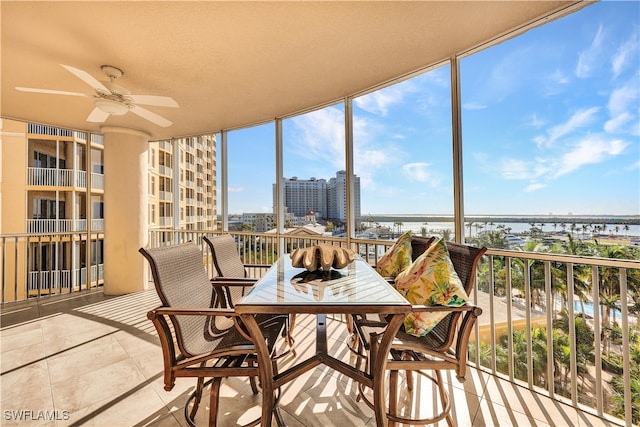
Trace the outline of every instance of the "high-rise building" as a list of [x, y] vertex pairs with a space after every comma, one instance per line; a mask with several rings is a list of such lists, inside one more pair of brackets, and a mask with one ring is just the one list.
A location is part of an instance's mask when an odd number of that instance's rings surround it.
[[190, 137], [150, 143], [149, 156], [149, 228], [159, 228], [197, 230], [215, 230], [216, 206], [216, 135], [202, 135], [195, 137]]
[[10, 248], [5, 243], [4, 250], [15, 249], [16, 258], [10, 267], [17, 283], [26, 283], [26, 289], [22, 286], [4, 290], [19, 295], [3, 295], [4, 300], [25, 298], [24, 291], [29, 296], [63, 292], [96, 286], [102, 282], [104, 219], [103, 202], [104, 186], [103, 153], [103, 139], [101, 135], [92, 134], [49, 126], [2, 119], [0, 128], [2, 136], [0, 144], [1, 162], [0, 185], [0, 235], [27, 235], [31, 237], [27, 240], [13, 239]]
[[[5, 252], [19, 254], [4, 273], [8, 277], [15, 278], [16, 283], [27, 284], [26, 291], [29, 296], [66, 292], [99, 285], [103, 282], [104, 196], [104, 143], [101, 135], [5, 119], [0, 119], [0, 236], [30, 236], [28, 240], [21, 239], [3, 240]], [[148, 151], [149, 177], [149, 228], [215, 230], [216, 206], [216, 143], [215, 134], [166, 141], [152, 142]], [[23, 285], [4, 287], [16, 289], [19, 295], [4, 295], [4, 300], [25, 299]]]
[[[328, 218], [342, 222], [346, 222], [347, 216], [347, 182], [346, 171], [342, 170], [336, 173], [336, 177], [332, 177], [327, 184], [327, 198]], [[355, 210], [354, 216], [357, 222], [361, 216], [360, 199], [360, 178], [354, 175], [353, 195]]]
[[[310, 209], [317, 213], [320, 218], [327, 219], [327, 196], [326, 187], [327, 183], [325, 179], [317, 179], [313, 177], [307, 180], [302, 180], [295, 177], [288, 179], [284, 177], [284, 205], [289, 213], [302, 218]], [[275, 183], [274, 186], [274, 201], [273, 206], [277, 206], [277, 202], [275, 199]]]
[[[347, 214], [347, 202], [346, 198], [347, 180], [345, 171], [338, 171], [328, 182], [324, 179], [317, 179], [313, 177], [308, 180], [301, 180], [296, 177], [284, 178], [284, 206], [292, 213], [302, 218], [310, 209], [320, 218], [335, 221], [346, 222]], [[360, 219], [360, 178], [354, 175], [354, 187], [355, 217]], [[274, 186], [274, 206], [278, 205], [275, 199], [275, 183]]]

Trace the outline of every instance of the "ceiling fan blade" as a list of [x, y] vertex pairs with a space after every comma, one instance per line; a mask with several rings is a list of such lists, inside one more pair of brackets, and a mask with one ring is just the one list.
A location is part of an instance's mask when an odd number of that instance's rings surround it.
[[91, 95], [84, 94], [82, 93], [65, 91], [57, 90], [45, 89], [35, 88], [19, 87], [14, 88], [20, 91], [27, 92], [40, 93], [60, 95], [65, 95], [85, 97], [90, 97]]
[[167, 127], [172, 125], [172, 122], [150, 111], [139, 106], [135, 105], [129, 110], [139, 116], [161, 127]]
[[126, 95], [130, 98], [137, 104], [157, 106], [178, 108], [179, 106], [177, 102], [173, 98], [169, 97], [162, 96], [146, 95]]
[[110, 90], [99, 81], [88, 73], [84, 71], [68, 65], [60, 64], [60, 65], [79, 78], [96, 90], [101, 91], [107, 93], [111, 93]]
[[91, 112], [87, 118], [86, 121], [91, 122], [103, 123], [109, 116], [109, 113], [107, 113], [96, 107]]

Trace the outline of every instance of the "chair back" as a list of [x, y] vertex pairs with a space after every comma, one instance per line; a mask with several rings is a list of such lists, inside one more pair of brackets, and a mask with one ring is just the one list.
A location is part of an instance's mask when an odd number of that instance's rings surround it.
[[[206, 309], [211, 307], [214, 295], [203, 261], [203, 255], [199, 248], [192, 242], [150, 249], [140, 248], [139, 252], [149, 261], [156, 291], [164, 307], [170, 307], [178, 309]], [[188, 356], [209, 352], [217, 346], [229, 329], [233, 327], [233, 320], [222, 316], [213, 317], [184, 315], [172, 315], [171, 319], [175, 330], [176, 340], [181, 353]]]
[[412, 261], [414, 261], [428, 249], [435, 239], [435, 237], [428, 237], [412, 235], [411, 239], [412, 253]]
[[218, 276], [229, 278], [242, 278], [246, 277], [246, 271], [241, 258], [238, 252], [234, 238], [229, 234], [221, 235], [206, 235], [202, 238], [208, 245], [212, 253], [214, 265]]
[[[476, 273], [476, 268], [480, 259], [487, 249], [486, 247], [480, 248], [463, 244], [459, 244], [452, 242], [446, 242], [449, 255], [455, 270], [459, 277], [467, 294], [470, 296], [475, 285]], [[461, 315], [461, 312], [452, 312], [439, 322], [425, 337], [429, 342], [430, 347], [437, 351], [445, 351], [450, 348], [456, 336], [457, 329], [456, 326]]]

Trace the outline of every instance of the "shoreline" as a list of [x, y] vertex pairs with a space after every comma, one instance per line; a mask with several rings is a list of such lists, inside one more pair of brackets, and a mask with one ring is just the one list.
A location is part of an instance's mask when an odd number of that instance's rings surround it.
[[[563, 223], [568, 224], [595, 224], [600, 225], [604, 223], [608, 225], [640, 225], [640, 215], [512, 215], [467, 215], [465, 218], [465, 223], [475, 222], [485, 223], [532, 223], [559, 224]], [[453, 215], [388, 214], [371, 214], [360, 217], [362, 222], [372, 221], [377, 222], [394, 222], [398, 221], [415, 222], [454, 222]]]

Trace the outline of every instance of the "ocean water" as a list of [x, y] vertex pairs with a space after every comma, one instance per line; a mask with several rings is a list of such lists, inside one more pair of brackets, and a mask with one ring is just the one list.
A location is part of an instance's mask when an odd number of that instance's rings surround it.
[[[400, 230], [403, 232], [410, 230], [415, 233], [420, 234], [422, 227], [426, 227], [429, 234], [434, 233], [438, 234], [444, 230], [450, 230], [453, 236], [454, 222], [404, 222], [404, 220]], [[498, 225], [504, 225], [506, 229], [510, 228], [509, 234], [518, 234], [527, 232], [532, 228], [529, 223], [516, 222], [510, 223], [494, 223], [493, 225], [481, 223], [481, 227], [472, 226], [470, 235], [474, 236], [481, 232], [489, 230], [493, 231], [498, 230]], [[606, 235], [634, 238], [640, 238], [640, 225], [629, 225], [629, 230], [625, 231], [622, 224], [607, 224]], [[545, 224], [543, 231], [549, 233], [560, 232], [563, 230], [558, 223], [554, 229], [553, 224]], [[392, 222], [379, 222], [380, 225], [388, 227], [392, 230], [396, 230], [399, 228]], [[582, 235], [582, 224], [577, 223], [576, 235]], [[567, 232], [571, 232], [570, 225], [563, 229]], [[465, 234], [469, 234], [469, 227], [465, 226]], [[618, 232], [614, 231], [616, 226], [618, 226]], [[535, 226], [540, 228], [539, 223]], [[589, 230], [586, 234], [589, 235]]]

